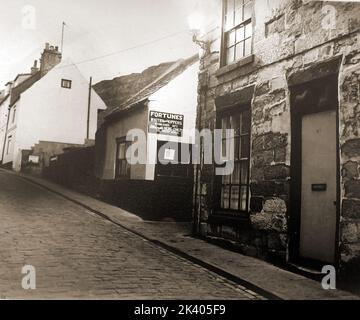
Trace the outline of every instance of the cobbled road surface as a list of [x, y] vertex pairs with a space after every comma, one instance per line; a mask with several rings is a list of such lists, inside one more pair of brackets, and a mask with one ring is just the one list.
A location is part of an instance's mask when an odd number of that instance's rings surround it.
[[[5, 299], [245, 299], [262, 299], [258, 295], [207, 270], [173, 254], [149, 242], [98, 216], [78, 205], [27, 181], [10, 172], [0, 171], [0, 298]], [[36, 290], [26, 290], [22, 289], [22, 269], [24, 265], [34, 266], [36, 271]]]

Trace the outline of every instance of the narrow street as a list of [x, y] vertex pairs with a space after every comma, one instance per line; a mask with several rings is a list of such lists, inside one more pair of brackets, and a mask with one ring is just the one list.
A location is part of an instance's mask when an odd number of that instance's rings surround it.
[[[13, 174], [0, 171], [0, 260], [0, 298], [41, 298], [60, 299], [71, 298], [100, 299], [104, 298], [115, 299], [199, 299], [256, 299], [260, 297], [235, 284], [156, 246], [149, 242], [97, 216], [78, 205], [28, 182]], [[21, 285], [23, 276], [21, 270], [24, 265], [33, 265], [36, 270], [36, 290], [24, 290]]]

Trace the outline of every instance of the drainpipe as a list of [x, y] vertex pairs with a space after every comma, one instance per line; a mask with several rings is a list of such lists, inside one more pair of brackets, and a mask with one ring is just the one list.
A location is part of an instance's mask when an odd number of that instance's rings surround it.
[[90, 77], [89, 87], [88, 102], [87, 119], [87, 132], [86, 139], [89, 140], [90, 120], [91, 104], [92, 82], [92, 77]]
[[[194, 212], [193, 233], [197, 235], [200, 231], [200, 220], [201, 210], [198, 205], [201, 205], [201, 201], [198, 202], [198, 197], [202, 198], [201, 197], [201, 189], [199, 194], [198, 191], [200, 182], [199, 173], [202, 160], [202, 158], [201, 145], [202, 147], [201, 140], [198, 142], [200, 143], [199, 147], [200, 151], [200, 165], [198, 162], [196, 165], [195, 189], [194, 196], [195, 196], [194, 203]], [[200, 132], [201, 127], [202, 117], [202, 111], [201, 102], [202, 94], [204, 94], [204, 104], [205, 106], [207, 101], [206, 96], [206, 90], [201, 90], [203, 89], [199, 88], [200, 98], [199, 102], [198, 115], [198, 119], [197, 128]]]

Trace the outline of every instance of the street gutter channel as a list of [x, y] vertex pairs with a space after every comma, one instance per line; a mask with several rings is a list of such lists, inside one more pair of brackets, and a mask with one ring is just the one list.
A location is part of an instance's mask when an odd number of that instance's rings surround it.
[[27, 181], [44, 189], [60, 196], [65, 199], [74, 203], [84, 208], [102, 218], [141, 238], [151, 243], [155, 246], [163, 249], [184, 259], [189, 261], [194, 264], [206, 269], [211, 272], [216, 274], [238, 285], [245, 287], [250, 290], [263, 297], [270, 300], [285, 300], [280, 297], [256, 285], [241, 278], [222, 269], [197, 258], [182, 251], [161, 241], [152, 239], [124, 225], [113, 220], [101, 212], [94, 209], [86, 205], [81, 202], [71, 198], [61, 193], [39, 183], [29, 178], [22, 176], [18, 176], [18, 177]]

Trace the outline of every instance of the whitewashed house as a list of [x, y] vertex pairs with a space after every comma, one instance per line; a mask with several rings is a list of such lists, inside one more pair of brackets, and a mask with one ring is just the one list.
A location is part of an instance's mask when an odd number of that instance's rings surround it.
[[3, 156], [3, 151], [5, 140], [6, 135], [6, 131], [8, 115], [8, 110], [10, 102], [10, 96], [7, 92], [0, 100], [0, 151], [1, 149], [0, 156], [0, 162], [2, 162]]
[[9, 109], [12, 103], [17, 99], [19, 94], [27, 88], [29, 87], [40, 78], [40, 72], [37, 66], [37, 61], [35, 61], [34, 65], [31, 69], [31, 73], [26, 73], [18, 74], [14, 80], [6, 82], [5, 88], [2, 92], [0, 100], [0, 163], [2, 163], [6, 148], [5, 142], [7, 133], [8, 125], [9, 113]]
[[[127, 100], [121, 105], [105, 112], [104, 121], [98, 131], [96, 139], [96, 175], [101, 181], [112, 201], [121, 207], [138, 214], [147, 219], [161, 219], [188, 220], [191, 216], [193, 169], [190, 160], [180, 164], [185, 147], [191, 153], [192, 146], [195, 142], [195, 138], [199, 60], [197, 55], [187, 59], [182, 59], [173, 63], [156, 79]], [[143, 149], [146, 153], [145, 163], [129, 164], [126, 158], [126, 152], [132, 143], [127, 136], [129, 131], [135, 129], [141, 130], [146, 138], [146, 144]]]
[[[70, 145], [82, 145], [89, 140], [94, 140], [97, 127], [98, 111], [106, 109], [105, 103], [90, 86], [89, 79], [85, 79], [77, 67], [69, 59], [61, 62], [61, 55], [56, 48], [47, 46], [42, 55], [40, 70], [37, 74], [39, 78], [26, 89], [11, 99], [10, 110], [4, 152], [3, 166], [12, 162], [12, 168], [19, 172], [24, 161], [24, 155], [41, 142], [47, 149], [59, 150]], [[50, 159], [40, 159], [44, 162]]]

